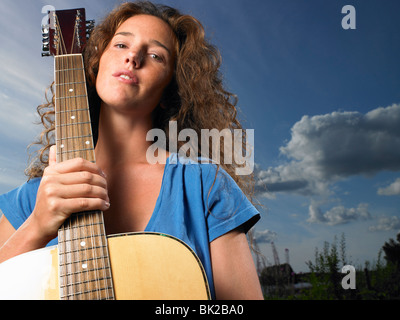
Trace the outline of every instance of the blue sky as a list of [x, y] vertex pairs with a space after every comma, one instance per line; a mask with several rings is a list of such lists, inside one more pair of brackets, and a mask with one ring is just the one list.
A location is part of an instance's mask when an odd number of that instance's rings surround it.
[[[262, 219], [255, 229], [259, 247], [273, 264], [270, 242], [274, 241], [282, 262], [285, 248], [289, 249], [291, 264], [296, 272], [308, 270], [305, 261], [313, 259], [315, 247], [322, 248], [324, 241], [332, 242], [335, 235], [345, 234], [349, 259], [356, 265], [376, 259], [380, 248], [390, 238], [395, 238], [400, 229], [400, 36], [400, 2], [396, 0], [353, 0], [349, 1], [299, 0], [172, 0], [159, 2], [176, 7], [196, 17], [204, 24], [208, 37], [221, 51], [223, 58], [222, 70], [227, 88], [238, 95], [241, 118], [246, 128], [255, 130], [255, 155], [258, 199], [263, 204]], [[35, 107], [44, 101], [44, 90], [52, 79], [52, 58], [40, 58], [41, 38], [40, 23], [44, 15], [40, 12], [44, 5], [52, 5], [57, 9], [85, 7], [88, 18], [100, 19], [120, 1], [107, 0], [55, 1], [2, 0], [0, 6], [2, 17], [0, 24], [0, 137], [0, 194], [24, 182], [23, 171], [27, 162], [26, 147], [40, 131], [40, 127], [33, 124], [36, 120]], [[355, 7], [356, 30], [342, 29], [342, 8], [349, 4]]]

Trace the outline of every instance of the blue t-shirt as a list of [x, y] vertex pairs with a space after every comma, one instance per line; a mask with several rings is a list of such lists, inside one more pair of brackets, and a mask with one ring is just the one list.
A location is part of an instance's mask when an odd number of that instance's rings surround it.
[[[166, 163], [160, 192], [152, 215], [145, 230], [149, 232], [155, 232], [166, 233], [182, 240], [194, 250], [203, 264], [208, 280], [212, 297], [215, 298], [209, 247], [209, 243], [215, 239], [239, 227], [246, 233], [261, 217], [258, 212], [234, 181], [221, 167], [217, 170], [217, 166], [213, 164], [198, 163], [181, 157], [177, 153], [172, 153]], [[0, 196], [0, 208], [10, 223], [17, 229], [22, 225], [32, 212], [35, 206], [37, 192], [41, 179], [36, 177], [18, 188]], [[57, 244], [57, 239], [53, 239], [48, 245]]]

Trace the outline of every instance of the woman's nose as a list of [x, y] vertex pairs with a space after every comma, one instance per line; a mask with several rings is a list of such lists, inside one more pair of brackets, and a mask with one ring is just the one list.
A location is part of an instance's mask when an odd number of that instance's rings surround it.
[[128, 64], [132, 64], [134, 68], [140, 68], [143, 62], [143, 55], [140, 50], [135, 52], [129, 52], [126, 58], [125, 57], [125, 62]]

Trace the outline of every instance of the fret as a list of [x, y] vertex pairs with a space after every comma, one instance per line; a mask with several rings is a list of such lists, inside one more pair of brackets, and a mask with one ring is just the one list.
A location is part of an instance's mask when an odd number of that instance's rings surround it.
[[85, 83], [79, 84], [72, 84], [68, 82], [66, 83], [62, 83], [57, 85], [56, 90], [56, 96], [59, 97], [65, 96], [68, 97], [77, 96], [81, 96], [81, 98], [86, 98], [86, 87]]
[[[57, 157], [62, 159], [62, 161], [65, 161], [77, 158], [87, 158], [93, 155], [91, 151], [89, 151], [85, 153], [82, 152], [78, 153], [57, 153]], [[89, 159], [90, 162], [95, 163], [95, 160], [91, 160]]]
[[86, 86], [86, 82], [85, 81], [82, 81], [78, 82], [72, 82], [57, 84], [54, 85], [57, 87], [66, 85], [70, 85], [73, 84], [71, 85], [80, 84], [85, 84]]
[[68, 126], [76, 125], [91, 124], [91, 122], [89, 121], [85, 121], [83, 122], [79, 122], [67, 124], [56, 125], [55, 127], [58, 128], [60, 128]]
[[[63, 297], [68, 298], [66, 297], [77, 299], [81, 298], [84, 299], [113, 299], [113, 294], [112, 290], [113, 288], [110, 284], [111, 276], [102, 278], [86, 280], [66, 285], [60, 285], [60, 289], [65, 292], [72, 291], [73, 293], [68, 294]], [[87, 296], [85, 297], [78, 297], [84, 294]]]
[[[77, 259], [72, 259], [74, 257], [69, 257], [70, 259], [61, 260], [59, 264], [60, 267], [64, 269], [69, 269], [64, 267], [71, 267], [78, 272], [89, 272], [101, 270], [105, 270], [111, 266], [105, 262], [108, 261], [108, 255], [102, 255], [104, 256], [86, 258], [82, 257], [78, 257]], [[78, 254], [76, 254], [64, 253], [64, 255], [67, 254], [73, 256]], [[59, 275], [64, 275], [61, 271]], [[82, 267], [82, 265], [85, 265], [85, 268]], [[96, 266], [91, 265], [94, 263]], [[102, 261], [98, 261], [96, 260], [104, 260]], [[68, 272], [67, 272], [69, 274], [73, 274]]]
[[[87, 234], [83, 236], [76, 236], [71, 239], [63, 239], [59, 240], [59, 243], [73, 244], [71, 245], [78, 247], [80, 246], [78, 245], [84, 241], [87, 245], [90, 244], [94, 244], [91, 246], [85, 246], [88, 248], [97, 248], [97, 246], [101, 246], [105, 247], [107, 245], [104, 243], [99, 242], [104, 239], [101, 238], [105, 235], [101, 233], [98, 234]], [[63, 252], [70, 252], [73, 250], [71, 249]], [[78, 233], [79, 232], [86, 229], [81, 228], [83, 229], [78, 230]], [[82, 248], [78, 248], [75, 250], [79, 250]]]
[[[99, 244], [101, 245], [89, 246], [85, 246], [85, 251], [88, 251], [84, 254], [90, 254], [94, 252], [100, 251], [108, 248], [107, 247], [105, 244]], [[80, 245], [79, 242], [74, 246], [72, 242], [72, 241], [70, 241], [72, 245], [71, 248], [76, 247], [76, 249], [71, 249], [67, 251], [63, 251], [63, 253], [68, 254], [79, 254], [83, 252], [83, 250], [78, 246]], [[72, 240], [74, 241], [76, 240]]]
[[[80, 292], [75, 292], [70, 294], [64, 295], [61, 296], [62, 299], [68, 299], [73, 297], [79, 299], [78, 296], [85, 295], [93, 293], [101, 294], [102, 295], [107, 294], [107, 296], [105, 297], [101, 296], [101, 298], [96, 299], [99, 300], [112, 300], [113, 298], [112, 292], [113, 288], [110, 286], [108, 287], [102, 288], [98, 290], [88, 290]], [[103, 291], [110, 291], [108, 292], [101, 292]]]
[[[98, 225], [103, 225], [103, 223], [101, 222], [90, 222], [92, 223], [82, 224], [81, 224], [77, 226], [76, 225], [70, 226], [67, 228], [65, 229], [68, 230], [80, 228], [84, 228], [86, 229], [86, 228]], [[81, 216], [84, 216], [84, 212], [83, 215], [81, 212]], [[89, 235], [92, 236], [94, 235]]]
[[[75, 271], [79, 266], [79, 270], [87, 272], [88, 271], [95, 271], [99, 269], [104, 269], [109, 267], [108, 255], [107, 250], [107, 246], [105, 245], [97, 249], [85, 249], [70, 251], [60, 251], [63, 255], [59, 262], [59, 266], [64, 268], [62, 270], [69, 269], [67, 267], [74, 267]], [[85, 268], [81, 268], [81, 264], [85, 264]]]
[[59, 155], [62, 155], [78, 152], [92, 151], [94, 149], [92, 148], [89, 148], [85, 149], [77, 149], [69, 151], [64, 151], [58, 152], [55, 154]]
[[[58, 113], [55, 114], [56, 118], [59, 122], [63, 122], [63, 124], [56, 125], [56, 128], [62, 128], [67, 126], [76, 125], [81, 125], [85, 129], [91, 129], [91, 122], [89, 118], [89, 117], [85, 111], [81, 111], [71, 110], [70, 112]], [[85, 134], [87, 135], [91, 132], [87, 133]]]
[[69, 68], [67, 69], [63, 69], [55, 70], [55, 72], [61, 72], [70, 71], [74, 71], [78, 70], [82, 71], [85, 69], [83, 68]]
[[76, 112], [84, 111], [88, 111], [88, 108], [86, 107], [84, 108], [80, 108], [69, 110], [62, 110], [55, 112], [56, 116], [58, 114], [62, 114]]
[[[104, 259], [108, 259], [108, 255], [103, 255], [105, 256], [99, 256], [88, 258], [81, 258], [83, 259], [78, 258], [77, 260], [60, 263], [59, 266], [64, 266], [68, 264], [72, 265], [76, 265], [83, 264], [83, 263], [87, 264], [88, 262], [92, 262], [96, 260]], [[99, 270], [98, 268], [89, 268], [81, 271], [82, 272], [92, 271]], [[110, 266], [108, 265], [104, 265], [106, 266], [99, 268], [102, 269], [107, 268]], [[76, 250], [75, 253], [80, 251]]]
[[68, 96], [61, 97], [57, 97], [54, 99], [58, 100], [65, 99], [80, 98], [85, 97], [86, 99], [86, 95], [77, 95], [75, 96], [70, 96], [66, 97]]
[[[83, 282], [78, 285], [64, 286], [60, 286], [61, 291], [66, 293], [61, 295], [61, 299], [74, 300], [86, 299], [97, 300], [109, 300], [114, 299], [113, 292], [113, 287], [109, 284], [97, 284], [97, 287], [93, 287], [93, 282], [87, 283]], [[87, 286], [90, 288], [78, 288]], [[106, 281], [102, 281], [107, 283], [107, 278]]]
[[77, 261], [81, 261], [89, 259], [90, 260], [92, 256], [100, 255], [104, 258], [108, 257], [107, 256], [107, 251], [106, 253], [107, 245], [104, 243], [97, 244], [99, 243], [90, 244], [84, 248], [80, 248], [80, 243], [83, 239], [79, 241], [63, 242], [60, 243], [66, 248], [60, 251], [67, 259], [60, 259], [60, 264], [65, 264], [66, 260], [67, 262], [72, 263]]
[[[102, 235], [97, 235], [82, 237], [77, 237], [73, 239], [69, 240], [60, 240], [59, 243], [64, 245], [66, 247], [61, 252], [68, 254], [69, 253], [77, 253], [75, 252], [81, 253], [85, 251], [86, 250], [95, 250], [102, 249], [106, 248], [106, 244], [104, 242], [100, 242], [98, 241], [103, 239], [98, 239], [99, 237], [103, 237], [104, 235], [100, 234]], [[81, 241], [85, 241], [86, 245], [85, 248], [80, 248]], [[74, 248], [75, 246], [75, 249], [71, 249]]]
[[[75, 285], [89, 284], [88, 283], [99, 281], [98, 282], [104, 281], [103, 282], [110, 280], [111, 280], [111, 276], [105, 276], [107, 277], [103, 277], [96, 279], [89, 279], [74, 283], [75, 284], [64, 284], [59, 286], [62, 288], [64, 288], [69, 287]], [[104, 286], [103, 286], [104, 288], [106, 287]]]
[[[90, 293], [92, 293], [96, 291], [97, 290], [84, 290], [86, 291], [77, 292], [73, 294], [80, 295]], [[113, 288], [110, 286], [106, 287], [102, 287], [101, 289], [98, 290], [102, 291], [105, 290], [109, 290]], [[59, 286], [62, 288], [66, 288], [69, 286]], [[67, 294], [69, 295], [64, 295], [67, 296], [72, 296], [72, 294]], [[86, 282], [81, 282], [82, 284]]]

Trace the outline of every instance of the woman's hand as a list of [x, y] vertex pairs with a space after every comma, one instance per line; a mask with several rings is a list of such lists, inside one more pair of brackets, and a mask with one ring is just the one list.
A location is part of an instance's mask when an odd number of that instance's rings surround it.
[[30, 219], [33, 224], [44, 239], [52, 239], [56, 237], [58, 230], [65, 220], [73, 213], [94, 210], [107, 210], [110, 206], [107, 190], [107, 183], [104, 172], [95, 164], [89, 161], [79, 158], [65, 161], [60, 163], [56, 163], [55, 154], [55, 147], [50, 148], [49, 165], [45, 170], [37, 194], [36, 205]]
[[44, 247], [48, 242], [57, 236], [59, 228], [72, 213], [94, 210], [106, 210], [110, 207], [107, 191], [107, 182], [104, 174], [100, 168], [95, 164], [82, 159], [76, 159], [70, 160], [60, 163], [56, 163], [55, 154], [55, 149], [53, 146], [50, 150], [49, 166], [45, 170], [38, 190], [35, 207], [32, 213], [17, 231], [13, 227], [4, 215], [0, 218], [0, 263], [20, 254]]

